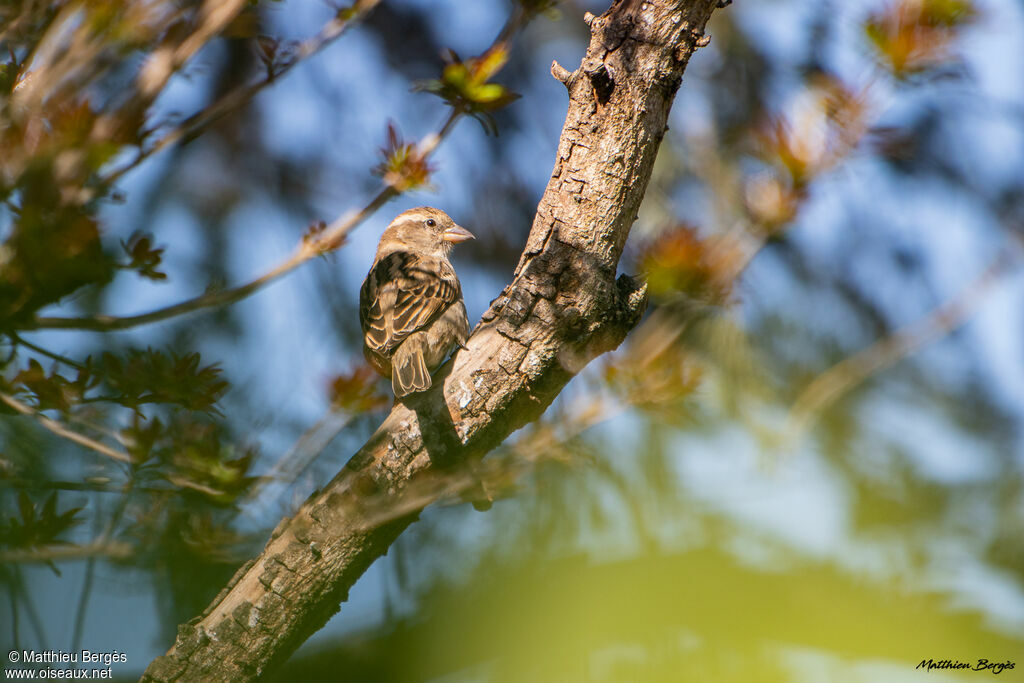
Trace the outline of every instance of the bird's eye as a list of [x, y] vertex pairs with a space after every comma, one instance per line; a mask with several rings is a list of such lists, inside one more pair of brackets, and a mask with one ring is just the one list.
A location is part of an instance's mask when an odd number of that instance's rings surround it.
[[426, 225], [431, 228], [436, 227], [436, 221], [433, 219], [427, 219], [426, 221]]

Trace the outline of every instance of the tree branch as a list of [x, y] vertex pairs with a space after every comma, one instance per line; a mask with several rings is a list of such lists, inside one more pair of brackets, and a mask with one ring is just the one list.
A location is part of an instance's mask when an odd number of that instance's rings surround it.
[[627, 277], [614, 278], [619, 258], [647, 186], [674, 95], [717, 0], [617, 0], [607, 12], [591, 22], [591, 42], [580, 68], [566, 78], [570, 102], [555, 165], [513, 280], [495, 300], [463, 349], [439, 371], [433, 389], [396, 405], [377, 431], [330, 483], [308, 499], [295, 516], [281, 521], [261, 555], [244, 565], [203, 614], [180, 628], [174, 648], [150, 664], [143, 680], [251, 680], [279, 663], [331, 617], [354, 583], [430, 502], [421, 500], [404, 517], [370, 524], [366, 502], [383, 500], [401, 509], [404, 489], [421, 474], [471, 463], [503, 441], [511, 432], [538, 417], [572, 377], [594, 357], [617, 346], [640, 319], [646, 303], [646, 287]]
[[325, 251], [317, 245], [324, 244], [339, 245], [348, 233], [398, 193], [390, 186], [384, 188], [365, 206], [354, 214], [347, 214], [337, 219], [314, 241], [303, 240], [293, 254], [267, 272], [245, 284], [225, 290], [206, 293], [184, 301], [145, 313], [125, 316], [101, 315], [78, 317], [37, 317], [21, 328], [26, 330], [43, 329], [78, 329], [98, 331], [121, 330], [160, 321], [206, 308], [222, 307], [242, 300]]
[[85, 545], [55, 545], [41, 546], [25, 549], [11, 549], [0, 552], [0, 563], [6, 564], [50, 562], [84, 559], [99, 557], [107, 557], [115, 559], [123, 559], [131, 556], [134, 550], [130, 544], [110, 541], [104, 538]]
[[107, 186], [115, 182], [146, 159], [167, 147], [180, 141], [194, 138], [219, 119], [246, 104], [265, 88], [280, 79], [299, 63], [317, 54], [339, 37], [350, 27], [363, 19], [381, 0], [359, 0], [345, 12], [340, 12], [323, 26], [320, 32], [299, 44], [288, 61], [276, 69], [269, 69], [267, 74], [251, 83], [228, 92], [208, 106], [190, 116], [167, 132], [156, 142], [146, 149], [140, 149], [137, 155], [128, 163], [102, 177], [101, 184]]
[[112, 448], [98, 441], [79, 433], [48, 417], [10, 395], [0, 392], [0, 401], [21, 415], [35, 418], [42, 427], [56, 435], [90, 449], [100, 454], [125, 463], [133, 463], [132, 457], [126, 452]]
[[791, 409], [784, 432], [784, 443], [792, 445], [811, 428], [818, 417], [844, 395], [872, 376], [888, 368], [931, 342], [952, 332], [964, 324], [985, 300], [985, 293], [1018, 265], [1020, 257], [1020, 244], [1014, 243], [1012, 248], [1001, 252], [982, 273], [954, 296], [940, 305], [923, 318], [904, 328], [841, 360], [816, 377], [799, 395]]
[[[121, 330], [156, 322], [207, 308], [221, 307], [240, 301], [321, 254], [338, 248], [344, 241], [347, 235], [383, 205], [401, 193], [389, 184], [379, 191], [370, 202], [357, 211], [344, 214], [335, 219], [322, 233], [311, 239], [303, 239], [293, 254], [267, 272], [245, 284], [225, 290], [206, 293], [184, 301], [145, 313], [126, 316], [100, 315], [80, 317], [37, 317], [20, 328], [25, 330], [44, 329], [80, 329], [96, 331]], [[453, 109], [439, 130], [427, 136], [418, 144], [417, 153], [425, 159], [429, 157], [461, 116], [460, 110]]]

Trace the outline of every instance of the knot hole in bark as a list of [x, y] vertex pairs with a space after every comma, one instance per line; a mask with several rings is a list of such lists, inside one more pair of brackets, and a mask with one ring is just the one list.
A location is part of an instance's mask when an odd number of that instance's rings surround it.
[[599, 104], [604, 105], [609, 101], [615, 88], [615, 83], [613, 75], [607, 65], [602, 62], [584, 69], [594, 90], [595, 96]]

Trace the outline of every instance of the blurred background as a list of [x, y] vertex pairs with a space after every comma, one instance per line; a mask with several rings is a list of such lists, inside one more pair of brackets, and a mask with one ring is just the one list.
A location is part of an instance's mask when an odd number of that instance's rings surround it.
[[[489, 458], [485, 489], [495, 504], [483, 513], [453, 497], [433, 505], [361, 579], [338, 614], [284, 665], [279, 680], [428, 681], [920, 681], [922, 660], [1014, 662], [998, 679], [1024, 680], [1024, 278], [1020, 262], [1024, 198], [1024, 6], [1012, 0], [743, 0], [714, 13], [706, 46], [689, 64], [621, 270], [647, 276], [652, 299], [645, 319], [620, 350], [596, 361], [571, 382], [541, 421], [520, 431]], [[568, 98], [549, 65], [578, 66], [590, 36], [582, 14], [604, 12], [606, 3], [390, 0], [341, 8], [319, 0], [246, 2], [212, 37], [190, 44], [207, 20], [195, 2], [23, 0], [0, 8], [0, 185], [0, 420], [0, 647], [125, 652], [114, 677], [133, 678], [172, 644], [177, 625], [199, 614], [244, 560], [259, 552], [273, 526], [334, 474], [371, 433], [391, 404], [386, 385], [364, 371], [356, 303], [381, 230], [402, 210], [425, 203], [442, 208], [478, 237], [454, 253], [472, 324], [510, 279], [552, 166]], [[343, 245], [241, 300], [150, 323], [105, 330], [99, 314], [132, 315], [246, 283], [268, 272], [326, 223], [366, 205], [384, 186], [406, 191], [358, 225]], [[500, 101], [459, 119], [412, 182], [403, 160], [450, 115], [451, 103], [435, 96], [446, 63], [481, 55], [511, 25]], [[304, 51], [332, 19], [354, 24], [340, 37]], [[931, 670], [929, 680], [973, 680], [993, 672]]]

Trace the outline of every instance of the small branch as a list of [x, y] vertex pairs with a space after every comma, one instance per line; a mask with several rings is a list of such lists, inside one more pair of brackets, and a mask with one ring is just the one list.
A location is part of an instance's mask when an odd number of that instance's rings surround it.
[[42, 546], [26, 549], [13, 549], [0, 552], [0, 560], [1, 564], [48, 562], [82, 559], [102, 556], [119, 559], [129, 557], [133, 551], [131, 544], [116, 542], [101, 542], [97, 541], [83, 546], [69, 545], [58, 545]]
[[[78, 651], [80, 647], [88, 605], [94, 583], [97, 554], [88, 558], [85, 574], [74, 621], [71, 651]], [[122, 490], [123, 494], [117, 503], [115, 510], [99, 538], [94, 542], [92, 546], [110, 546], [112, 537], [126, 510], [134, 484], [135, 471], [133, 467], [131, 476], [126, 482]]]
[[182, 488], [187, 488], [207, 495], [213, 497], [217, 497], [226, 495], [225, 491], [207, 486], [206, 485], [191, 481], [184, 477], [172, 476], [166, 478], [173, 484]]
[[239, 504], [243, 505], [257, 501], [270, 484], [286, 485], [292, 483], [317, 457], [350, 422], [354, 416], [349, 414], [340, 415], [336, 410], [328, 410], [328, 412], [302, 434], [293, 446], [272, 465], [267, 473], [256, 482]]
[[245, 6], [245, 0], [205, 0], [198, 12], [199, 20], [193, 32], [175, 46], [161, 46], [151, 52], [143, 64], [136, 79], [136, 89], [141, 100], [147, 104], [155, 100], [175, 73], [204, 46], [224, 29]]
[[[17, 594], [15, 588], [15, 583], [13, 580], [5, 581], [7, 587], [11, 619], [11, 629], [13, 645], [15, 650], [20, 650], [20, 644], [19, 621], [17, 606]], [[6, 575], [7, 572], [2, 572], [0, 576]]]
[[558, 63], [557, 60], [553, 60], [551, 66], [551, 72], [553, 77], [569, 88], [572, 73]]
[[[141, 314], [126, 316], [101, 315], [80, 317], [41, 317], [26, 325], [24, 329], [80, 329], [96, 331], [121, 330], [164, 320], [203, 309], [221, 307], [240, 301], [319, 255], [338, 248], [348, 234], [390, 200], [401, 193], [393, 187], [387, 185], [368, 204], [354, 213], [342, 215], [336, 219], [315, 239], [303, 240], [292, 255], [266, 273], [243, 285], [223, 291], [204, 294], [176, 304]], [[453, 108], [437, 133], [426, 136], [418, 145], [418, 151], [425, 158], [435, 151], [439, 144], [450, 132], [462, 113]]]
[[186, 119], [168, 132], [149, 148], [140, 151], [131, 162], [113, 171], [101, 180], [102, 185], [107, 186], [115, 182], [128, 172], [156, 153], [180, 141], [194, 138], [218, 120], [248, 103], [261, 91], [288, 73], [299, 63], [317, 54], [343, 34], [348, 28], [363, 19], [381, 0], [363, 0], [356, 3], [351, 12], [344, 18], [336, 16], [324, 26], [318, 34], [305, 40], [298, 47], [293, 58], [275, 71], [254, 82], [224, 94], [217, 101]]
[[800, 439], [810, 428], [819, 416], [840, 398], [873, 375], [891, 366], [931, 342], [954, 331], [965, 323], [983, 301], [983, 295], [1018, 263], [1020, 257], [1015, 250], [1005, 250], [978, 277], [952, 298], [940, 305], [924, 318], [876, 342], [863, 350], [840, 361], [814, 379], [797, 398], [790, 412], [784, 432], [784, 443], [791, 444]]
[[[17, 489], [81, 491], [123, 494], [125, 490], [123, 485], [113, 485], [107, 481], [80, 481], [36, 480], [23, 478], [1, 477], [0, 483]], [[136, 491], [151, 493], [167, 493], [173, 490], [168, 488], [144, 487], [135, 487]]]
[[80, 370], [84, 370], [85, 366], [65, 356], [48, 350], [26, 340], [14, 332], [8, 332], [7, 334], [16, 346], [21, 345], [33, 351], [58, 362]]
[[19, 596], [23, 604], [30, 625], [41, 649], [46, 649], [46, 636], [44, 627], [32, 599], [32, 595], [28, 590], [20, 566], [11, 566], [0, 553], [0, 566], [9, 566], [12, 591], [12, 600]]
[[104, 444], [72, 430], [21, 402], [6, 393], [0, 392], [0, 402], [4, 403], [17, 412], [26, 416], [35, 418], [41, 426], [56, 435], [95, 451], [120, 462], [131, 463], [132, 459], [128, 453], [112, 448]]

